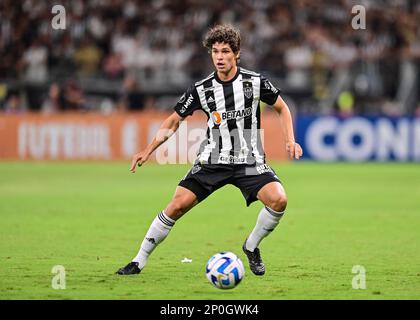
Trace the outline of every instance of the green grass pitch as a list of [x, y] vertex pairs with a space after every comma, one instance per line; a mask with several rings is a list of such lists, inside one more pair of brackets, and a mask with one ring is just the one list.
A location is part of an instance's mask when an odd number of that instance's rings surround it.
[[[240, 247], [253, 226], [262, 204], [256, 203], [247, 208], [239, 190], [230, 185], [219, 190], [179, 220], [165, 241], [156, 249], [142, 273], [138, 276], [118, 277], [113, 273], [134, 256], [151, 222], [170, 200], [177, 184], [189, 169], [190, 165], [166, 165], [146, 164], [134, 174], [129, 173], [129, 162], [100, 163], [14, 162], [0, 162], [0, 299], [206, 299], [277, 299], [420, 299], [420, 166], [416, 164], [320, 164], [305, 162], [289, 164], [271, 163], [285, 186], [289, 201], [287, 213], [277, 228], [260, 246], [267, 271], [264, 277], [256, 277], [251, 273]], [[205, 277], [205, 264], [214, 253], [228, 250], [237, 253], [245, 263], [246, 273], [243, 280], [234, 290], [220, 290], [212, 287]], [[62, 290], [52, 289], [52, 268], [56, 265], [64, 266], [66, 273], [66, 288]], [[352, 289], [352, 267], [362, 265], [366, 271], [366, 289]], [[192, 263], [180, 263], [184, 257], [192, 259]]]

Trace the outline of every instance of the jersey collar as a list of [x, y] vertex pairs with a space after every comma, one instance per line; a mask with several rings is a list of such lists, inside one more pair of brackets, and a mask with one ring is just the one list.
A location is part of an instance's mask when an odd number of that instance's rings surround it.
[[217, 71], [214, 72], [216, 81], [220, 83], [221, 84], [229, 84], [236, 80], [240, 73], [240, 68], [241, 67], [237, 66], [237, 71], [234, 77], [231, 79], [227, 81], [225, 81], [221, 80], [218, 76]]

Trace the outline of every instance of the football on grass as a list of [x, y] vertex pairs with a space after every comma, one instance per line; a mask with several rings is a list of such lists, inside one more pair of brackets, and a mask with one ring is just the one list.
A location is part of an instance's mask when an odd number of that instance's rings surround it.
[[231, 252], [219, 252], [212, 256], [207, 263], [206, 268], [206, 275], [211, 284], [217, 288], [222, 289], [231, 289], [235, 287], [240, 283], [244, 276], [245, 272], [244, 266], [242, 262], [237, 255]]

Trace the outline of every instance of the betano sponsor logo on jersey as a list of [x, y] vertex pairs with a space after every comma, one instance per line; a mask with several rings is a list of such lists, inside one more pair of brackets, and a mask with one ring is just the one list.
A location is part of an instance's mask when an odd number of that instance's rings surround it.
[[221, 125], [219, 124], [224, 120], [233, 120], [231, 119], [237, 120], [250, 116], [252, 113], [252, 107], [248, 107], [248, 108], [237, 110], [228, 111], [220, 113], [216, 111], [213, 112], [212, 115], [213, 122], [217, 125]]

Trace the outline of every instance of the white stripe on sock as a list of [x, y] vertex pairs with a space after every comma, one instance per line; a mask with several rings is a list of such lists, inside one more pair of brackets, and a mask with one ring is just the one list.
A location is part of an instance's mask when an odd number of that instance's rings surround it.
[[275, 229], [283, 215], [285, 211], [281, 212], [274, 211], [273, 209], [267, 207], [263, 207], [260, 212], [255, 226], [248, 238], [245, 245], [247, 250], [254, 251], [254, 249], [258, 247], [259, 243]]

